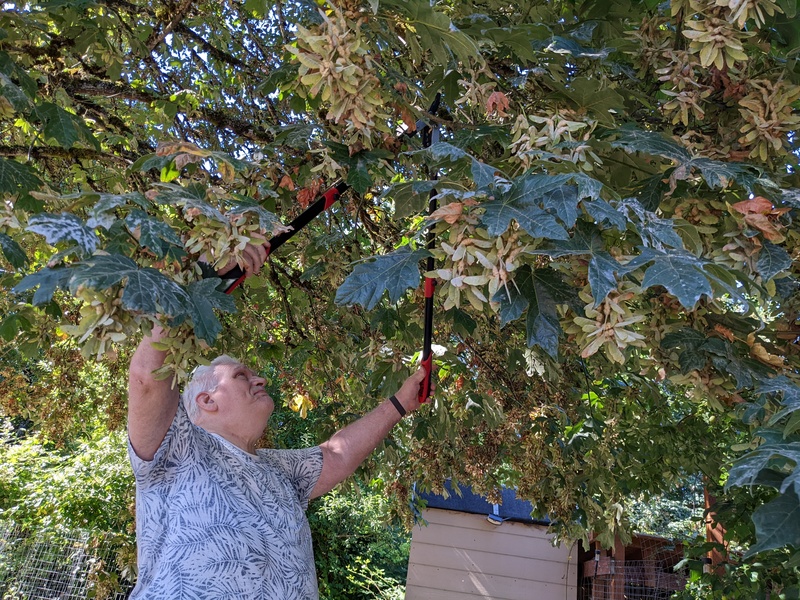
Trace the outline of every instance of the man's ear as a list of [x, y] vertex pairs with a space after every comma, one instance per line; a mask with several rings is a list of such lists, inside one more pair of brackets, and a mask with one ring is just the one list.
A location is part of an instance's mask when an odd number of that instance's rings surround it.
[[200, 409], [207, 412], [216, 412], [219, 407], [208, 392], [201, 392], [196, 396], [195, 401]]

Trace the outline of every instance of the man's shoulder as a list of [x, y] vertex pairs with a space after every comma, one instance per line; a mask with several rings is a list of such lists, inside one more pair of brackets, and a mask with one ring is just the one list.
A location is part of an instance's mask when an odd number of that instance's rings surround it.
[[178, 406], [175, 416], [152, 460], [146, 460], [138, 456], [129, 439], [128, 444], [128, 453], [134, 472], [137, 476], [148, 476], [153, 470], [160, 469], [189, 460], [198, 439], [202, 434], [203, 430], [192, 423], [189, 418], [182, 401]]

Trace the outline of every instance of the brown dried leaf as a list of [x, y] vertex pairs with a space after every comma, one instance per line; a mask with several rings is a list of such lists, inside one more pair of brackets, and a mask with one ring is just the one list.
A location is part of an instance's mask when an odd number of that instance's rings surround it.
[[398, 111], [401, 118], [407, 127], [406, 132], [410, 134], [416, 131], [416, 121], [415, 117], [413, 113], [408, 106], [400, 105], [398, 107]]
[[713, 330], [720, 335], [726, 339], [730, 342], [734, 342], [735, 336], [732, 330], [720, 324], [715, 324]]
[[751, 353], [753, 357], [760, 361], [773, 367], [780, 368], [784, 366], [784, 358], [779, 356], [770, 354], [760, 343], [756, 343], [751, 346]]
[[180, 170], [188, 164], [201, 162], [204, 159], [200, 156], [194, 155], [186, 153], [178, 154], [174, 159], [175, 165], [178, 170]]
[[463, 204], [459, 202], [453, 202], [436, 210], [430, 215], [431, 219], [439, 220], [443, 220], [452, 225], [456, 223], [461, 217], [463, 213]]
[[188, 142], [162, 142], [157, 145], [156, 154], [159, 156], [165, 156], [178, 153], [185, 153], [203, 157], [206, 157], [212, 155], [209, 151], [201, 149], [195, 144]]
[[293, 181], [289, 175], [284, 175], [281, 179], [278, 185], [279, 188], [287, 189], [290, 191], [295, 191], [295, 185]]
[[488, 98], [486, 104], [486, 110], [488, 115], [496, 114], [501, 117], [505, 117], [510, 116], [504, 111], [510, 107], [509, 100], [503, 92], [494, 91]]
[[779, 230], [776, 223], [770, 220], [768, 216], [761, 214], [749, 214], [745, 216], [745, 222], [750, 226], [761, 231], [764, 236], [770, 241], [774, 243], [780, 243], [786, 238]]
[[322, 184], [321, 180], [315, 178], [310, 185], [300, 190], [297, 195], [297, 201], [303, 209], [307, 208], [312, 201], [317, 197]]
[[731, 208], [744, 215], [755, 214], [767, 215], [772, 213], [775, 208], [771, 201], [761, 196], [756, 196], [754, 198], [739, 202], [731, 205]]

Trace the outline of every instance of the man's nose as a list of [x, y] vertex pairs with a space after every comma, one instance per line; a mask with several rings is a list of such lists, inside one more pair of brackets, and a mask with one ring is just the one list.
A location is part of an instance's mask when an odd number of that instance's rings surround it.
[[254, 385], [259, 385], [263, 387], [265, 387], [266, 383], [266, 379], [262, 377], [255, 375], [251, 378], [251, 384]]

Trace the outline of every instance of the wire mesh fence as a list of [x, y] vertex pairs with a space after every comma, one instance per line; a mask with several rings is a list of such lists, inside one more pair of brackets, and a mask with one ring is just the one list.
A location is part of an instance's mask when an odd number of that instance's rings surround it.
[[648, 560], [634, 560], [615, 565], [611, 571], [597, 575], [590, 573], [584, 575], [578, 600], [668, 600], [676, 591], [684, 589], [687, 579], [681, 574], [673, 572], [658, 561]]
[[585, 553], [583, 558], [578, 600], [666, 600], [672, 597], [675, 592], [686, 588], [686, 573], [676, 571], [676, 567], [683, 558], [683, 549], [681, 544], [664, 538], [640, 534], [635, 536], [624, 550], [612, 556], [610, 552], [597, 549], [594, 553]]
[[76, 600], [91, 597], [100, 600], [125, 600], [133, 586], [115, 572], [115, 547], [92, 538], [88, 532], [74, 531], [55, 534], [31, 534], [11, 524], [0, 523], [0, 599], [5, 600]]

